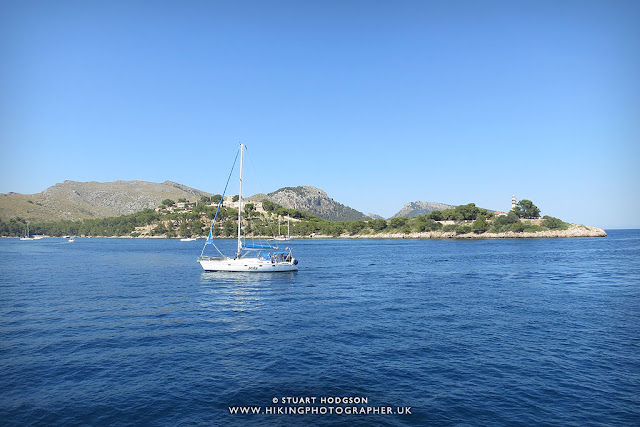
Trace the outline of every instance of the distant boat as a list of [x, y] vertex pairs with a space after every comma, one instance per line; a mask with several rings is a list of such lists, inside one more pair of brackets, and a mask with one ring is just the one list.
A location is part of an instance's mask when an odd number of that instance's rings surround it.
[[20, 237], [21, 242], [22, 241], [33, 240], [35, 239], [32, 237], [30, 237], [29, 226], [29, 224], [27, 220], [26, 226], [26, 230], [25, 235]]
[[75, 239], [72, 235], [68, 240], [68, 242], [75, 242]]
[[[212, 232], [222, 200], [218, 203], [218, 210], [212, 222], [208, 236], [198, 261], [205, 271], [246, 272], [275, 272], [298, 271], [298, 261], [293, 258], [290, 247], [279, 251], [277, 246], [268, 243], [262, 244], [248, 244], [242, 241], [242, 185], [244, 144], [240, 143], [239, 193], [238, 206], [238, 226], [237, 249], [234, 258], [226, 256], [217, 248], [213, 242]], [[221, 256], [202, 256], [208, 244], [213, 245]]]
[[185, 242], [194, 241], [197, 239], [195, 238], [181, 238], [180, 241]]
[[33, 238], [34, 240], [38, 240], [44, 238], [44, 236], [42, 235], [34, 235]]
[[286, 236], [281, 234], [280, 225], [280, 218], [278, 218], [278, 236], [274, 238], [274, 240], [279, 241], [288, 241], [292, 240], [290, 234], [290, 232], [289, 217], [287, 215], [287, 234]]

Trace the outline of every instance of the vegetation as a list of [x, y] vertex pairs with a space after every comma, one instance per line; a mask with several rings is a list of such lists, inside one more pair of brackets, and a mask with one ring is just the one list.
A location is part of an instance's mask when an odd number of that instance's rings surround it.
[[474, 203], [470, 203], [465, 205], [461, 205], [454, 208], [438, 211], [434, 211], [427, 215], [427, 217], [435, 221], [441, 221], [452, 220], [456, 221], [469, 220], [474, 220], [478, 218], [478, 216], [483, 216], [486, 218], [491, 217], [494, 215], [486, 210], [488, 209], [478, 209]]
[[519, 218], [527, 218], [531, 219], [540, 217], [540, 211], [537, 206], [536, 206], [529, 200], [523, 199], [518, 202], [516, 206], [513, 210]]
[[[277, 218], [289, 216], [292, 220], [290, 226], [292, 235], [302, 237], [317, 235], [329, 236], [354, 235], [373, 235], [381, 233], [400, 234], [435, 232], [462, 234], [504, 233], [509, 232], [523, 233], [547, 230], [565, 230], [570, 225], [549, 215], [537, 220], [539, 209], [530, 201], [522, 200], [517, 207], [506, 215], [498, 216], [471, 203], [415, 217], [398, 217], [388, 220], [382, 219], [346, 221], [328, 221], [305, 212], [286, 208], [267, 200], [261, 202], [244, 204], [243, 229], [247, 236], [274, 236], [277, 232]], [[53, 236], [71, 235], [82, 236], [149, 236], [172, 237], [206, 236], [211, 222], [215, 218], [215, 224], [212, 230], [213, 235], [219, 237], [237, 237], [237, 210], [222, 206], [216, 215], [217, 206], [222, 196], [216, 195], [209, 197], [202, 197], [199, 204], [184, 209], [171, 206], [176, 204], [170, 199], [165, 200], [157, 211], [146, 209], [135, 214], [103, 219], [87, 219], [79, 221], [29, 222], [31, 233]], [[0, 236], [6, 237], [23, 235], [27, 222], [20, 217], [0, 222]]]
[[557, 218], [549, 216], [544, 216], [541, 225], [546, 228], [554, 230], [566, 230], [568, 227], [570, 225]]

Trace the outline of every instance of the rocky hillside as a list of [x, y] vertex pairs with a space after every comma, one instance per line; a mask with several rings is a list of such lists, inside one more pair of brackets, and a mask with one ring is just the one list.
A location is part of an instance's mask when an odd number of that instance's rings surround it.
[[416, 201], [405, 204], [403, 208], [399, 212], [392, 216], [392, 218], [399, 217], [412, 217], [429, 214], [433, 211], [437, 210], [441, 210], [450, 208], [454, 208], [456, 206], [441, 203], [437, 203], [420, 201]]
[[211, 194], [169, 181], [158, 183], [142, 181], [86, 182], [65, 181], [48, 188], [40, 193], [27, 195], [15, 193], [0, 194], [0, 219], [7, 219], [18, 216], [32, 221], [48, 221], [64, 219], [74, 220], [88, 218], [100, 218], [124, 215], [134, 213], [146, 208], [155, 208], [164, 200], [168, 198], [174, 200], [181, 198], [193, 201], [202, 196], [207, 196]]
[[373, 213], [367, 213], [369, 214], [365, 214], [371, 219], [384, 219], [383, 217], [377, 214]]
[[297, 187], [285, 187], [266, 195], [256, 195], [250, 198], [255, 201], [265, 198], [286, 208], [308, 212], [321, 218], [331, 221], [341, 221], [366, 220], [371, 219], [363, 213], [335, 201], [328, 196], [323, 190], [310, 186], [299, 186]]

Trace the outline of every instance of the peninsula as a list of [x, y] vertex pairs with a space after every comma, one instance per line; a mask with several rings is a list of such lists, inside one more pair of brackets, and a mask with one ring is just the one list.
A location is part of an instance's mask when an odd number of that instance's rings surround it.
[[[555, 217], [547, 216], [540, 217], [540, 210], [529, 200], [513, 201], [511, 210], [507, 213], [478, 208], [474, 203], [433, 211], [426, 215], [394, 217], [388, 220], [382, 218], [346, 221], [330, 221], [300, 210], [286, 208], [267, 199], [259, 200], [243, 203], [243, 236], [272, 238], [282, 233], [278, 228], [278, 221], [290, 222], [290, 236], [294, 238], [307, 238], [442, 239], [540, 238], [563, 237], [605, 237], [607, 232], [599, 228], [584, 225], [567, 223]], [[217, 219], [211, 230], [213, 238], [234, 238], [238, 230], [237, 217], [239, 204], [236, 196], [215, 196], [202, 196], [195, 203], [182, 198], [176, 202], [171, 199], [165, 199], [154, 209], [146, 209], [132, 214], [100, 219], [62, 220], [47, 222], [29, 222], [29, 229], [35, 234], [50, 236], [67, 235], [101, 237], [162, 238], [207, 237], [213, 217]], [[23, 235], [28, 221], [20, 218], [13, 218], [0, 221], [0, 237], [15, 237]], [[216, 211], [219, 203], [221, 207], [216, 216]]]

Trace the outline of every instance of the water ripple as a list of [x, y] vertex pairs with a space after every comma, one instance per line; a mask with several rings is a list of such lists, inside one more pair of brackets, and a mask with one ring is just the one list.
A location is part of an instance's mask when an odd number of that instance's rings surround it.
[[[201, 273], [192, 248], [170, 240], [78, 239], [75, 245], [64, 245], [51, 238], [31, 243], [0, 240], [0, 340], [0, 416], [6, 425], [347, 425], [637, 425], [640, 421], [640, 233], [611, 231], [606, 239], [553, 239], [482, 241], [299, 241], [293, 250], [301, 261], [299, 273], [268, 275]], [[368, 396], [370, 406], [412, 407], [412, 415], [339, 416], [335, 415], [230, 415], [228, 406], [243, 405], [269, 407], [277, 396]]]

